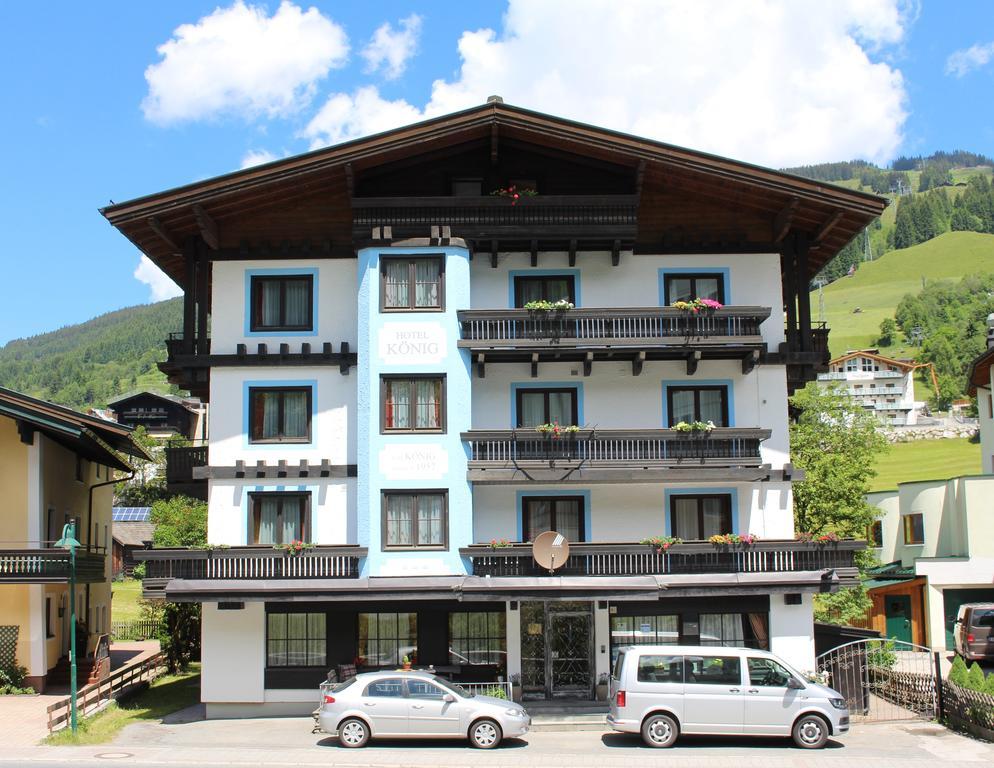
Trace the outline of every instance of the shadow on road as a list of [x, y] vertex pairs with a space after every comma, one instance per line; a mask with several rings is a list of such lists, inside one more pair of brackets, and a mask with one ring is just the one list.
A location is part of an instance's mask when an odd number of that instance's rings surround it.
[[[755, 737], [748, 738], [733, 736], [681, 736], [672, 749], [699, 749], [703, 748], [734, 749], [746, 748], [757, 749], [795, 750], [800, 751], [789, 738]], [[645, 745], [638, 734], [608, 733], [602, 736], [601, 740], [604, 746], [611, 748], [635, 748], [654, 749]], [[844, 747], [842, 743], [829, 739], [825, 747], [826, 750], [840, 749]]]
[[[367, 750], [420, 749], [475, 749], [464, 739], [438, 739], [425, 738], [421, 739], [371, 739], [363, 749]], [[519, 749], [527, 746], [527, 742], [520, 739], [507, 738], [497, 747], [496, 751], [511, 749]], [[318, 741], [316, 746], [349, 749], [339, 746], [338, 737], [328, 736]]]

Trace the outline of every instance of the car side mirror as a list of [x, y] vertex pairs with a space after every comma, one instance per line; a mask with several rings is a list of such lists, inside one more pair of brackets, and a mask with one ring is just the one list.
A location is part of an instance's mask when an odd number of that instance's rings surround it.
[[443, 697], [443, 701], [447, 703], [452, 703], [456, 701], [456, 699], [454, 695], [450, 693], [446, 693]]
[[787, 682], [787, 688], [795, 690], [803, 690], [805, 686], [802, 682], [795, 677], [790, 677]]

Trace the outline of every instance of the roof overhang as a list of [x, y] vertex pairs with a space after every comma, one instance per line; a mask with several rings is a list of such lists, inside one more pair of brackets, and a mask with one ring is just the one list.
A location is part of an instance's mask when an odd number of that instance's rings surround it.
[[994, 348], [990, 348], [974, 360], [970, 369], [968, 381], [968, 394], [972, 396], [976, 396], [978, 387], [987, 389], [991, 387], [991, 368], [994, 363]]

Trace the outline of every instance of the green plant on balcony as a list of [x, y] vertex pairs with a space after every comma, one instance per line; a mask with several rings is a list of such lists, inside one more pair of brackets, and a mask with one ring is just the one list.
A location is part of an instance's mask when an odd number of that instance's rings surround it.
[[506, 198], [510, 200], [513, 207], [523, 198], [536, 196], [538, 194], [536, 190], [532, 188], [520, 187], [516, 185], [510, 185], [507, 187], [498, 188], [490, 192], [491, 196]]
[[563, 312], [574, 309], [575, 304], [565, 299], [560, 299], [555, 301], [541, 300], [535, 300], [524, 303], [523, 308], [531, 312]]
[[658, 553], [661, 554], [665, 552], [674, 545], [682, 543], [681, 539], [677, 537], [665, 536], [654, 536], [640, 540], [640, 544], [648, 545]]
[[512, 545], [509, 540], [504, 538], [498, 539], [490, 539], [489, 546], [492, 549], [498, 549], [511, 547]]
[[828, 532], [821, 534], [817, 534], [802, 531], [797, 533], [795, 537], [797, 541], [822, 545], [836, 544], [842, 540], [841, 536], [834, 532]]
[[693, 314], [698, 314], [705, 312], [721, 309], [724, 305], [714, 299], [698, 297], [687, 301], [677, 301], [672, 303], [671, 306], [676, 309]]
[[313, 543], [296, 540], [286, 543], [274, 545], [274, 549], [281, 550], [287, 555], [292, 556], [296, 556], [300, 555], [308, 550], [313, 549], [314, 545]]
[[574, 435], [580, 431], [580, 427], [576, 425], [561, 425], [556, 421], [551, 423], [540, 424], [535, 427], [535, 431], [542, 435], [555, 439], [559, 439], [565, 436], [570, 436]]
[[716, 427], [713, 421], [706, 421], [708, 422], [698, 421], [689, 422], [681, 421], [672, 427], [677, 432], [682, 434], [699, 435], [706, 435], [711, 433]]
[[716, 534], [709, 537], [708, 542], [715, 546], [730, 546], [734, 545], [749, 546], [759, 541], [759, 536], [749, 533], [744, 534], [727, 533], [723, 534]]

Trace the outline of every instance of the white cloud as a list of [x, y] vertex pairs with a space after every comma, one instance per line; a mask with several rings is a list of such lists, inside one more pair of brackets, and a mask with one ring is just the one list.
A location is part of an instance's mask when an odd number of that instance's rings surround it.
[[957, 77], [962, 77], [972, 71], [984, 66], [994, 58], [994, 42], [983, 45], [977, 44], [965, 49], [957, 50], [948, 57], [945, 70], [946, 74], [951, 74]]
[[889, 159], [899, 146], [906, 117], [904, 80], [899, 70], [873, 55], [901, 43], [910, 20], [902, 0], [765, 0], [749, 4], [710, 0], [635, 0], [609, 4], [594, 0], [510, 0], [501, 34], [489, 29], [464, 32], [457, 44], [462, 63], [454, 79], [434, 81], [430, 101], [422, 106], [383, 99], [373, 87], [332, 95], [304, 132], [317, 147], [483, 103], [489, 94], [500, 94], [509, 103], [757, 163], [780, 166], [857, 157], [880, 161]]
[[242, 158], [240, 168], [243, 169], [271, 162], [279, 158], [276, 154], [264, 149], [258, 150], [248, 150]]
[[182, 289], [146, 256], [142, 254], [138, 265], [133, 273], [134, 277], [139, 281], [148, 285], [150, 290], [149, 301], [160, 301], [182, 295]]
[[162, 59], [145, 70], [149, 90], [141, 105], [146, 119], [159, 124], [167, 124], [208, 119], [225, 115], [236, 115], [246, 118], [287, 116], [308, 105], [315, 92], [317, 82], [326, 76], [331, 68], [345, 65], [349, 49], [347, 36], [343, 28], [312, 7], [305, 11], [288, 0], [284, 0], [272, 16], [262, 7], [236, 0], [230, 7], [217, 9], [192, 24], [181, 25], [173, 33], [172, 38], [157, 48]]
[[375, 72], [382, 69], [383, 76], [389, 80], [395, 79], [403, 73], [410, 58], [415, 54], [423, 20], [415, 13], [399, 21], [400, 29], [394, 30], [389, 22], [383, 24], [374, 33], [370, 41], [360, 54], [367, 60], [366, 72]]

